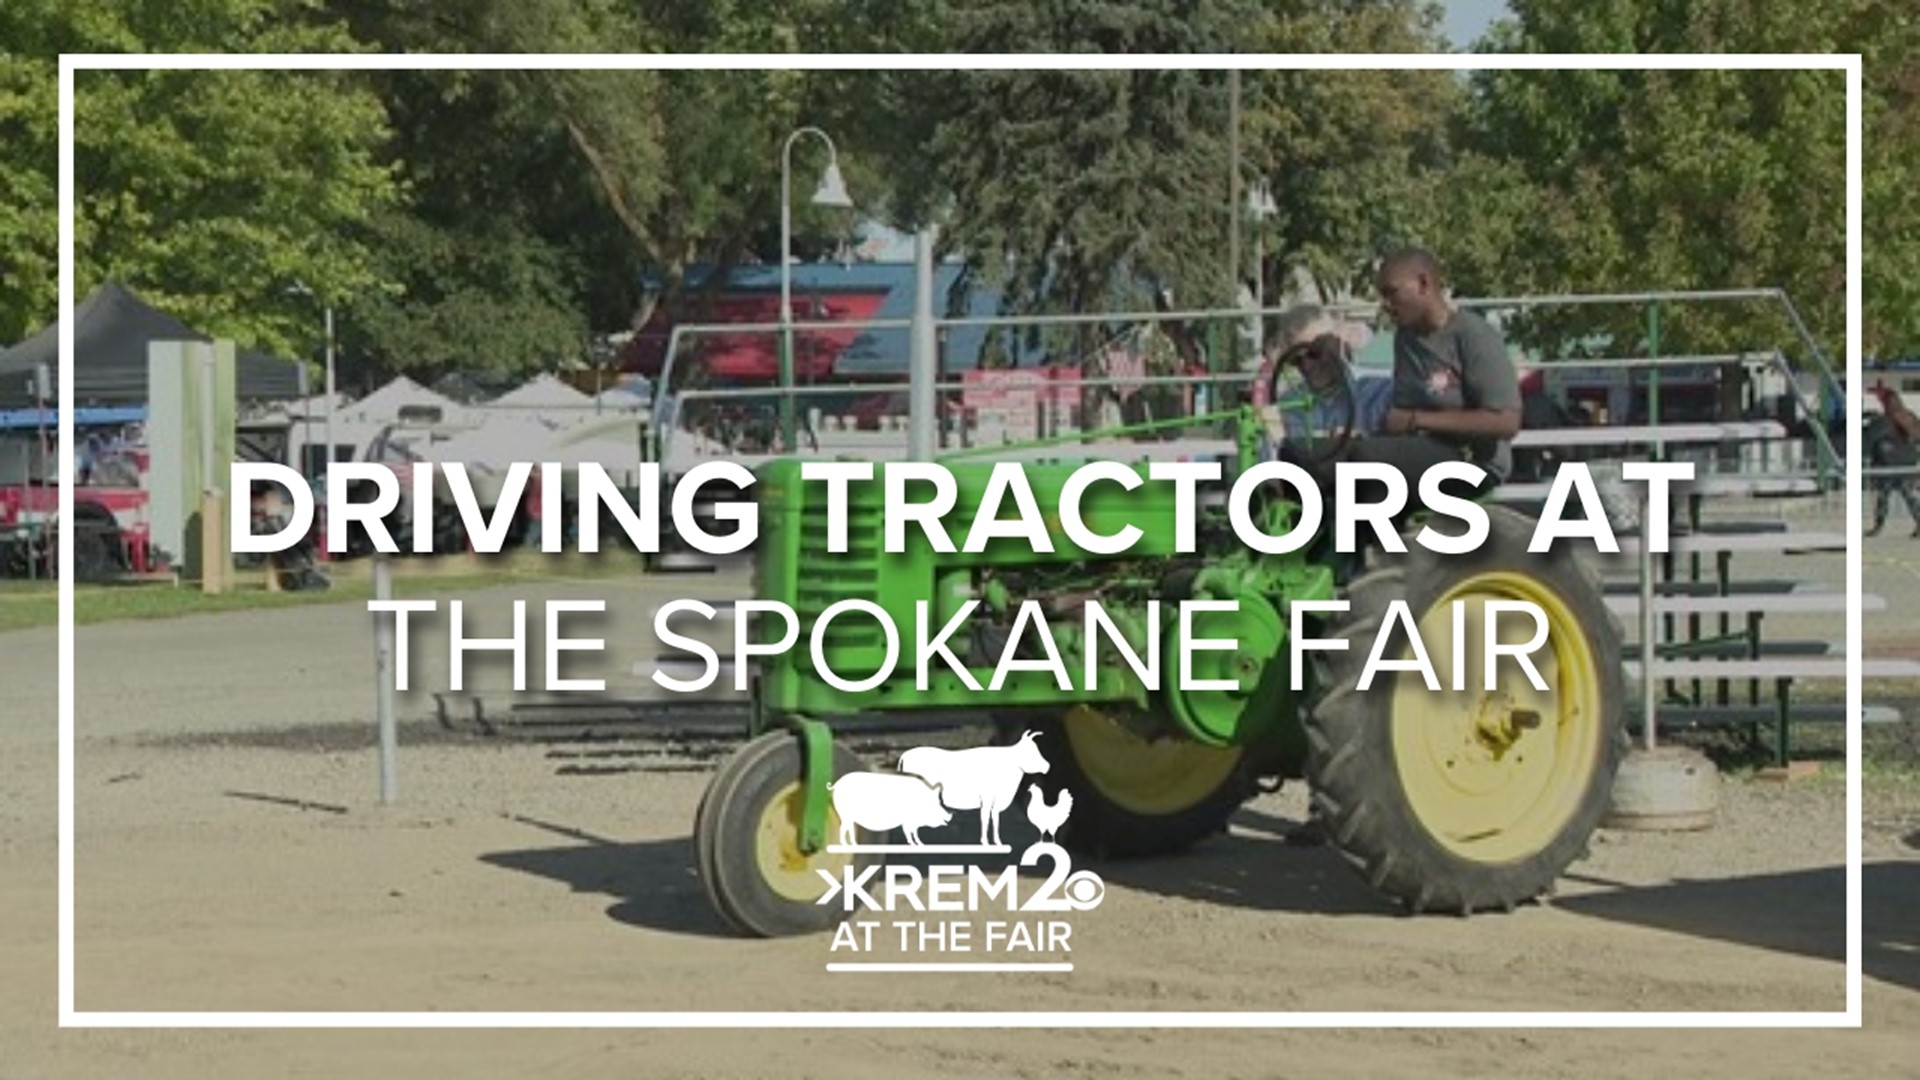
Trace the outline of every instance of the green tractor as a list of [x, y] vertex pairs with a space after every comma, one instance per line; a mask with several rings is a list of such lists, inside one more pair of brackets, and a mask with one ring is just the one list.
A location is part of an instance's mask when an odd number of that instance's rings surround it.
[[[1057, 534], [1048, 555], [1017, 539], [941, 552], [912, 524], [902, 553], [885, 550], [881, 482], [849, 484], [845, 551], [830, 552], [826, 484], [801, 481], [800, 462], [780, 459], [759, 469], [755, 486], [760, 518], [754, 594], [792, 606], [801, 627], [796, 646], [754, 663], [752, 737], [717, 770], [696, 816], [695, 839], [701, 878], [713, 905], [738, 931], [764, 937], [829, 931], [847, 917], [839, 904], [818, 902], [849, 868], [857, 875], [885, 855], [827, 850], [842, 829], [826, 785], [867, 765], [831, 735], [883, 715], [985, 711], [1004, 742], [1031, 731], [1051, 768], [1031, 776], [1051, 802], [1067, 789], [1073, 811], [1056, 838], [1064, 848], [1103, 857], [1169, 856], [1222, 832], [1245, 801], [1288, 780], [1305, 780], [1324, 839], [1375, 889], [1410, 913], [1507, 911], [1541, 897], [1586, 848], [1607, 809], [1614, 775], [1627, 744], [1621, 634], [1596, 579], [1571, 553], [1529, 554], [1533, 519], [1484, 500], [1492, 531], [1474, 554], [1441, 556], [1408, 541], [1405, 552], [1336, 553], [1330, 526], [1311, 545], [1287, 555], [1260, 554], [1239, 543], [1222, 508], [1198, 499], [1195, 555], [1177, 551], [1172, 484], [1095, 484], [1081, 501], [1081, 519], [1098, 535], [1138, 526], [1143, 537], [1122, 555], [1095, 555]], [[1548, 641], [1531, 657], [1548, 690], [1542, 693], [1511, 663], [1498, 690], [1433, 691], [1414, 671], [1384, 671], [1360, 689], [1370, 653], [1405, 661], [1422, 642], [1434, 671], [1479, 671], [1489, 601], [1531, 601], [1548, 617]], [[1139, 658], [1150, 641], [1149, 610], [1159, 611], [1160, 688], [1150, 691], [1128, 660], [1105, 648], [1089, 659], [1086, 629], [1074, 615], [1093, 596]], [[942, 626], [977, 600], [968, 630], [948, 640], [981, 691], [936, 660], [921, 690], [910, 646], [918, 602]], [[1178, 420], [1231, 428], [1237, 450], [1224, 465], [1220, 491], [1261, 459], [1274, 417], [1245, 408]], [[1029, 632], [1007, 647], [1024, 602], [1039, 601], [1073, 689], [1021, 664], [992, 683], [1003, 656], [1045, 657]], [[1289, 639], [1293, 603], [1337, 599], [1351, 607], [1313, 622], [1315, 639], [1347, 639], [1345, 651], [1313, 650], [1297, 692]], [[994, 466], [959, 454], [946, 459], [959, 495], [946, 520], [957, 538], [975, 518]], [[1177, 679], [1183, 643], [1179, 600], [1234, 600], [1238, 610], [1194, 614], [1190, 637], [1235, 640], [1235, 648], [1192, 652], [1193, 680]], [[835, 617], [821, 635], [829, 673], [816, 669], [809, 635], [822, 613], [849, 600], [876, 606], [901, 630], [899, 663], [882, 679], [890, 646], [872, 607]], [[1079, 461], [1028, 464], [1025, 474], [1045, 515]], [[1279, 493], [1255, 504], [1255, 517], [1272, 536], [1288, 531], [1300, 507]], [[1407, 600], [1420, 641], [1384, 621], [1393, 600]], [[1150, 423], [1075, 439], [1138, 435]], [[1203, 677], [1226, 689], [1180, 690]]]

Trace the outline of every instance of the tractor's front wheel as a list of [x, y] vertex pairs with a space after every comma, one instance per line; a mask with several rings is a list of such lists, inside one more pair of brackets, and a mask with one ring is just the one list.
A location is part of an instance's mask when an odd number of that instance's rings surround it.
[[[883, 855], [802, 851], [799, 843], [805, 794], [805, 770], [799, 735], [778, 729], [755, 738], [730, 756], [714, 776], [696, 813], [694, 840], [699, 874], [713, 907], [732, 927], [748, 935], [767, 937], [798, 935], [830, 930], [850, 916], [841, 902], [819, 904], [829, 887], [818, 871], [824, 870], [838, 881], [850, 866], [856, 875]], [[833, 744], [833, 779], [863, 769], [860, 760], [837, 743]], [[839, 836], [840, 820], [829, 806], [825, 837], [830, 845]], [[861, 844], [877, 843], [880, 839], [860, 829], [856, 834]]]
[[[1501, 507], [1487, 507], [1492, 527], [1486, 544], [1470, 555], [1437, 555], [1406, 540], [1407, 554], [1381, 554], [1345, 590], [1351, 609], [1330, 636], [1347, 640], [1347, 650], [1317, 653], [1320, 694], [1306, 716], [1314, 810], [1330, 841], [1373, 887], [1416, 913], [1508, 910], [1546, 894], [1566, 868], [1582, 856], [1608, 807], [1612, 783], [1626, 745], [1621, 633], [1597, 581], [1570, 553], [1530, 554], [1533, 521]], [[1501, 657], [1494, 691], [1486, 689], [1485, 653], [1493, 601], [1534, 604], [1546, 617], [1547, 639], [1530, 657], [1545, 689], [1537, 689], [1513, 657]], [[1420, 671], [1381, 669], [1363, 689], [1364, 672], [1384, 626], [1390, 628], [1379, 656], [1387, 661], [1417, 658], [1405, 619], [1389, 619], [1395, 601], [1405, 601], [1441, 690], [1431, 690]], [[1514, 608], [1498, 612], [1494, 639], [1508, 645], [1531, 641], [1535, 622]]]
[[1039, 745], [1051, 768], [1047, 774], [1035, 778], [1051, 803], [1063, 789], [1073, 794], [1069, 817], [1057, 836], [1063, 846], [1103, 857], [1142, 857], [1176, 853], [1225, 830], [1231, 817], [1257, 790], [1249, 753], [1241, 748], [1214, 748], [1175, 736], [1149, 738], [1120, 720], [1090, 706], [1077, 706], [1036, 723]]

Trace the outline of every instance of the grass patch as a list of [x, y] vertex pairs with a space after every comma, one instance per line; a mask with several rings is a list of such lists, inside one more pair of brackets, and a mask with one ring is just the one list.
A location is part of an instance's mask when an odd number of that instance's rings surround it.
[[[358, 569], [336, 577], [331, 590], [268, 593], [253, 575], [244, 576], [245, 585], [221, 594], [207, 594], [189, 585], [146, 584], [77, 586], [74, 597], [75, 625], [172, 618], [191, 615], [344, 603], [363, 604], [374, 596], [370, 570]], [[607, 579], [638, 574], [637, 564], [627, 560], [568, 560], [545, 565], [536, 559], [501, 565], [496, 569], [449, 572], [436, 567], [433, 573], [411, 573], [407, 560], [395, 563], [394, 592], [397, 598], [437, 598], [514, 584]], [[0, 631], [53, 627], [58, 625], [58, 594], [54, 582], [0, 582]]]

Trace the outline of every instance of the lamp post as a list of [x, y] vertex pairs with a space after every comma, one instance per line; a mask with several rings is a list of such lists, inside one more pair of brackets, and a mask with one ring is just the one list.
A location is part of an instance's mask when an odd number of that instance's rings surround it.
[[[325, 342], [325, 426], [326, 450], [323, 465], [323, 472], [330, 469], [335, 452], [335, 430], [334, 426], [336, 393], [335, 358], [334, 311], [331, 303], [322, 301], [324, 312]], [[318, 297], [304, 282], [296, 281], [291, 291], [319, 301]]]
[[781, 299], [780, 320], [782, 328], [780, 363], [782, 441], [786, 452], [793, 453], [797, 448], [795, 413], [792, 390], [794, 383], [794, 349], [791, 304], [791, 200], [790, 183], [793, 146], [802, 135], [817, 135], [828, 147], [829, 161], [812, 200], [814, 205], [845, 209], [853, 206], [837, 164], [837, 151], [830, 137], [817, 127], [801, 127], [791, 133], [785, 141], [782, 158], [781, 271]]
[[1277, 213], [1277, 206], [1265, 179], [1256, 182], [1249, 192], [1246, 206], [1254, 222], [1254, 292], [1256, 309], [1264, 309], [1264, 251], [1263, 246], [1265, 222]]

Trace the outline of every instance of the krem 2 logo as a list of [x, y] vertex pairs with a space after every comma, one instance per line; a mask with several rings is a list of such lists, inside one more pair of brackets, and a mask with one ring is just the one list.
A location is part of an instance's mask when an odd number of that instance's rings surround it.
[[[846, 867], [839, 874], [818, 870], [829, 886], [819, 904], [841, 903], [848, 912], [972, 915], [985, 912], [1060, 913], [1091, 910], [1104, 900], [1105, 884], [1093, 871], [1072, 872], [1070, 855], [1052, 839], [1071, 815], [1071, 794], [1063, 791], [1049, 804], [1040, 786], [1026, 778], [1049, 771], [1030, 731], [1013, 745], [954, 750], [920, 746], [901, 755], [897, 772], [864, 772], [845, 775], [828, 787], [840, 826], [829, 853], [1011, 854], [1013, 849], [1001, 840], [1000, 815], [1018, 804], [1024, 786], [1026, 817], [1043, 838], [1025, 848], [1017, 863], [992, 871], [972, 863]], [[978, 952], [1009, 953], [1070, 952], [1071, 925], [1063, 921], [988, 920]], [[969, 923], [893, 920], [902, 951], [975, 952], [973, 928]], [[957, 968], [1071, 970], [1071, 963], [1015, 964], [976, 962], [963, 964], [828, 964], [829, 970], [951, 970]], [[931, 844], [921, 841], [920, 830], [950, 825], [956, 812], [979, 814], [979, 844]], [[879, 922], [850, 920], [838, 928], [831, 950], [871, 951]], [[902, 830], [907, 844], [858, 844], [858, 832], [883, 833]], [[1037, 866], [1044, 858], [1052, 871], [1035, 886], [1023, 889], [1020, 868]]]

